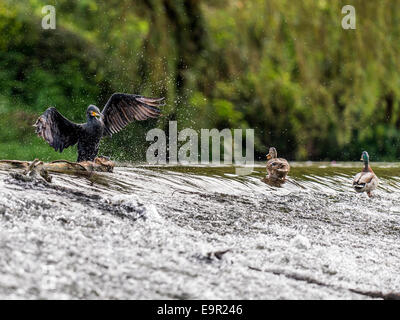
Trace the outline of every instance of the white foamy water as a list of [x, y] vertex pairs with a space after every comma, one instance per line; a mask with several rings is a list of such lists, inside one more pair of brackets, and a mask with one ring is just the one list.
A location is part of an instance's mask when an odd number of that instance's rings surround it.
[[116, 168], [114, 173], [96, 174], [90, 179], [65, 175], [54, 175], [51, 185], [36, 181], [22, 182], [10, 176], [8, 172], [0, 171], [0, 298], [8, 298], [175, 299], [293, 299], [316, 298], [365, 299], [400, 292], [400, 199], [400, 164], [372, 164], [382, 183], [371, 200], [364, 194], [356, 194], [351, 186], [352, 177], [360, 170], [360, 164], [293, 163], [289, 181], [280, 188], [270, 186], [260, 181], [266, 172], [262, 165], [256, 166], [251, 176], [236, 176], [233, 167], [174, 167], [128, 166]]

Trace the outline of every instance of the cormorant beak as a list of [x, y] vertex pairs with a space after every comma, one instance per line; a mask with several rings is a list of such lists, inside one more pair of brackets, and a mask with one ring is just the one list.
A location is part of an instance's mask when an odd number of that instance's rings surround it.
[[361, 157], [360, 161], [363, 161], [363, 157]]
[[267, 154], [266, 158], [267, 156], [267, 160], [271, 159], [273, 157], [269, 154]]
[[100, 114], [99, 114], [94, 111], [92, 111], [91, 114], [93, 117], [100, 117]]

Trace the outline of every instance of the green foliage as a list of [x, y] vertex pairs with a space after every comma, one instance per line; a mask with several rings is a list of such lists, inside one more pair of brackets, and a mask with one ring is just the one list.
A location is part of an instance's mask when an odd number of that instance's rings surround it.
[[[290, 159], [303, 160], [357, 160], [362, 150], [368, 150], [372, 160], [397, 160], [400, 156], [399, 140], [400, 136], [400, 59], [400, 2], [389, 0], [376, 1], [278, 0], [197, 1], [193, 0], [100, 1], [90, 0], [25, 1], [3, 0], [0, 4], [0, 158], [29, 159], [36, 157], [75, 159], [74, 149], [58, 154], [35, 136], [31, 125], [37, 116], [49, 106], [56, 106], [69, 120], [84, 122], [84, 110], [89, 103], [102, 107], [112, 92], [130, 92], [153, 96], [166, 96], [168, 104], [163, 109], [164, 117], [156, 121], [132, 124], [126, 130], [103, 142], [100, 152], [120, 160], [143, 161], [147, 144], [145, 138], [146, 131], [155, 126], [167, 129], [169, 120], [178, 120], [178, 128], [255, 128], [255, 153], [262, 160], [269, 146], [276, 146], [280, 154]], [[57, 30], [41, 30], [41, 7], [48, 4], [55, 5], [57, 12]], [[357, 30], [343, 30], [341, 8], [346, 4], [355, 5], [357, 17]]]

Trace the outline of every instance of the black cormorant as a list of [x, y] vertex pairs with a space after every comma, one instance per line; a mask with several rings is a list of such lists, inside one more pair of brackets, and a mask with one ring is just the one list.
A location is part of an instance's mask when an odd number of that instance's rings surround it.
[[132, 94], [114, 93], [109, 99], [102, 112], [95, 105], [89, 105], [86, 112], [87, 122], [83, 124], [77, 124], [70, 121], [63, 116], [53, 107], [48, 108], [37, 120], [35, 124], [37, 134], [45, 140], [57, 151], [61, 152], [66, 148], [73, 145], [78, 144], [78, 162], [85, 161], [94, 161], [97, 155], [100, 141], [103, 136], [112, 136], [112, 134], [117, 133], [134, 120], [145, 120], [149, 118], [155, 118], [159, 116], [161, 112], [158, 107], [162, 105], [164, 98], [150, 98]]

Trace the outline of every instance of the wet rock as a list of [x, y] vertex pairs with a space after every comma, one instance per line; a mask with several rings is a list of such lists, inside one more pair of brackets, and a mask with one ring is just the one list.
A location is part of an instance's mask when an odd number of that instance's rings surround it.
[[225, 253], [232, 251], [229, 249], [225, 250], [212, 252], [207, 253], [207, 257], [212, 259], [214, 257], [218, 259], [219, 260], [221, 260], [224, 254], [227, 254]]
[[225, 254], [231, 251], [231, 249], [227, 249], [227, 250], [216, 251], [208, 252], [204, 255], [200, 254], [196, 254], [195, 257], [200, 260], [210, 263], [214, 261], [221, 260]]

